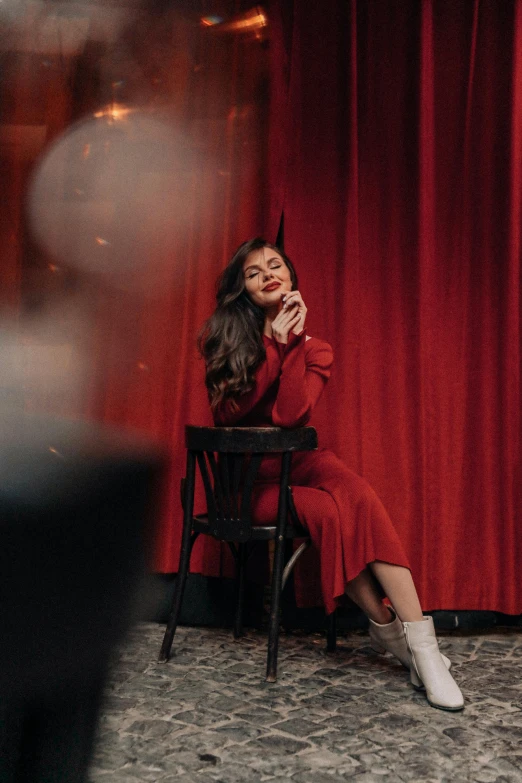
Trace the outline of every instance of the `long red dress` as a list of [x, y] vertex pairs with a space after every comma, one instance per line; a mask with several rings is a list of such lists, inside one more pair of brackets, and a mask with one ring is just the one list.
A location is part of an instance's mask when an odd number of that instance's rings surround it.
[[[333, 612], [344, 593], [346, 584], [360, 573], [369, 562], [380, 560], [409, 568], [408, 559], [391, 521], [379, 498], [367, 482], [349, 469], [329, 450], [320, 448], [316, 451], [295, 453], [292, 459], [291, 482], [295, 504], [300, 520], [309, 531], [313, 544], [319, 553], [321, 590], [326, 612]], [[254, 389], [239, 399], [239, 410], [234, 412], [228, 402], [220, 406], [213, 417], [217, 426], [262, 426], [299, 427], [307, 424], [329, 378], [334, 355], [330, 345], [316, 338], [308, 337], [304, 331], [298, 336], [291, 334], [286, 345], [264, 336], [266, 359], [257, 369]], [[272, 522], [277, 508], [279, 457], [264, 457], [260, 470], [259, 480], [254, 497], [253, 518], [259, 524]]]

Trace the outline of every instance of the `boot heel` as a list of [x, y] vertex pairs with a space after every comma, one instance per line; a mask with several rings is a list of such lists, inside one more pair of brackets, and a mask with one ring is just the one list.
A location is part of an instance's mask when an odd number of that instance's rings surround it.
[[370, 646], [374, 651], [375, 652], [380, 655], [384, 655], [386, 651], [386, 649], [377, 642], [371, 639]]
[[412, 685], [415, 690], [420, 691], [425, 690], [425, 686], [424, 686], [413, 665], [411, 666], [410, 673], [410, 681]]

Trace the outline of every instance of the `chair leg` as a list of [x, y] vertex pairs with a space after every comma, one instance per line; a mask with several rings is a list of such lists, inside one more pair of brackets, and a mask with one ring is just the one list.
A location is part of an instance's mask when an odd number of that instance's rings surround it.
[[192, 549], [195, 541], [199, 534], [194, 532], [188, 541], [183, 541], [173, 598], [167, 626], [163, 640], [158, 660], [159, 663], [166, 663], [169, 658], [174, 636], [178, 625], [186, 582], [189, 570], [190, 560]]
[[169, 657], [173, 639], [179, 619], [185, 586], [190, 564], [190, 559], [193, 545], [199, 534], [192, 532], [193, 509], [194, 505], [195, 479], [196, 453], [191, 450], [187, 451], [186, 476], [182, 483], [183, 528], [179, 563], [172, 605], [158, 660], [161, 663], [166, 663]]
[[328, 616], [327, 637], [327, 652], [334, 652], [336, 649], [337, 634], [336, 623], [336, 610]]
[[244, 599], [247, 550], [245, 543], [239, 543], [236, 567], [237, 571], [236, 580], [236, 607], [234, 627], [234, 638], [240, 638], [243, 634], [243, 623], [242, 625], [243, 615]]
[[275, 541], [275, 548], [272, 581], [271, 600], [266, 681], [271, 682], [277, 681], [277, 659], [278, 653], [280, 609], [285, 549], [285, 535], [288, 507], [288, 490], [290, 474], [292, 453], [286, 452], [282, 454], [280, 487], [277, 520], [277, 535]]
[[295, 603], [295, 595], [292, 595], [292, 590], [287, 588], [292, 588], [293, 584], [288, 584], [289, 581], [293, 583], [291, 568], [288, 567], [293, 554], [293, 539], [285, 539], [285, 553], [284, 558], [285, 562], [285, 566], [283, 570], [281, 594], [281, 624], [286, 634], [291, 629], [287, 620], [288, 615], [292, 616]]
[[277, 664], [279, 637], [280, 609], [282, 586], [282, 581], [284, 562], [284, 550], [285, 544], [284, 540], [276, 540], [273, 569], [271, 595], [267, 665], [267, 673], [266, 680], [269, 682], [276, 682], [277, 678]]

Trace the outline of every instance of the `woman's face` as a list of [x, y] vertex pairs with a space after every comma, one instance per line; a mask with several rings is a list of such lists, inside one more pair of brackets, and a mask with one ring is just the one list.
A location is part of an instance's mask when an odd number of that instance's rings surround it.
[[249, 253], [243, 265], [243, 271], [246, 291], [253, 302], [264, 309], [268, 309], [279, 305], [284, 294], [292, 291], [292, 283], [289, 269], [277, 251], [267, 247]]

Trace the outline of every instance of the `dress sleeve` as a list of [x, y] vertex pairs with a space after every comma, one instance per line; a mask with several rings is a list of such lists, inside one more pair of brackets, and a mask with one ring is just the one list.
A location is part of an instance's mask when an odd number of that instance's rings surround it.
[[280, 383], [276, 401], [272, 411], [272, 419], [275, 426], [291, 428], [306, 425], [310, 418], [312, 411], [319, 399], [330, 376], [330, 370], [333, 360], [333, 353], [331, 347], [326, 343], [319, 341], [305, 351], [306, 335], [304, 330], [299, 336], [292, 334], [286, 345], [277, 344], [282, 359]]
[[238, 407], [237, 411], [232, 409], [230, 399], [218, 406], [214, 413], [215, 426], [232, 426], [246, 416], [265, 394], [267, 390], [277, 379], [281, 373], [282, 357], [274, 340], [270, 344], [266, 345], [266, 359], [258, 368], [255, 375], [255, 383], [253, 389], [236, 400]]

